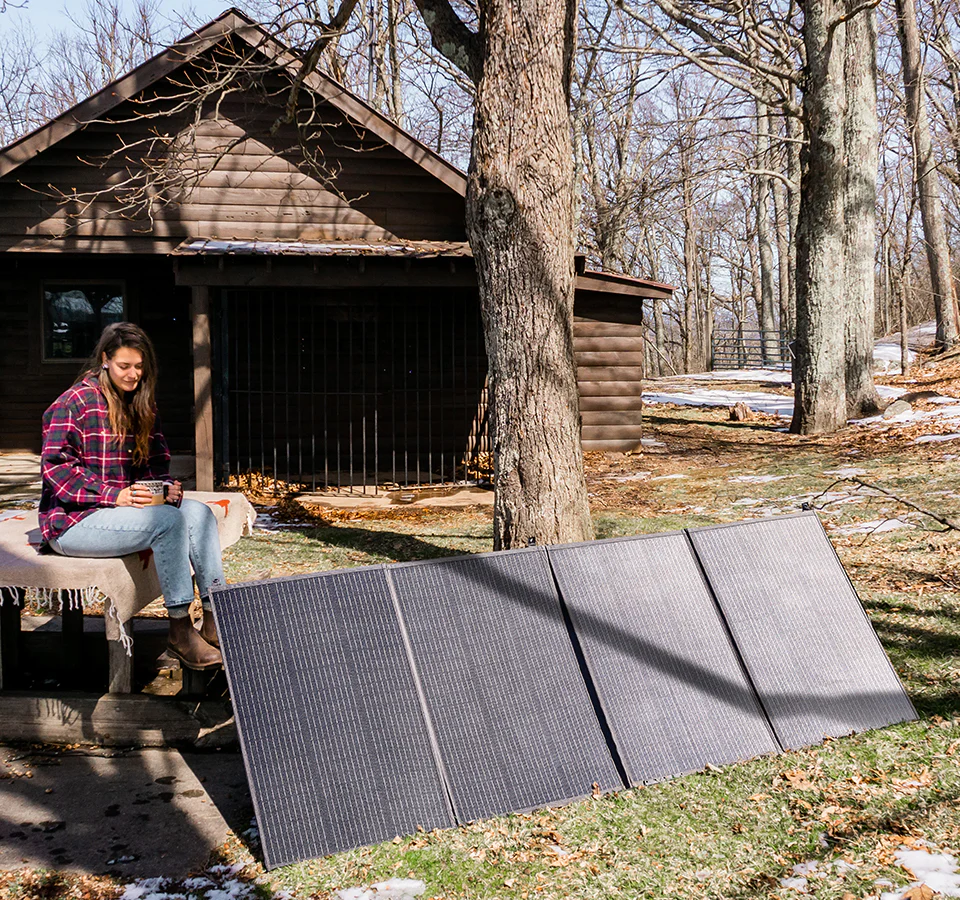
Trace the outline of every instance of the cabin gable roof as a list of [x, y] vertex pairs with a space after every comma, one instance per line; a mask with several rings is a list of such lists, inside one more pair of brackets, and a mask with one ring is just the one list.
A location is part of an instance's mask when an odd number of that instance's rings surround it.
[[[460, 171], [321, 72], [305, 78], [297, 111], [322, 123], [308, 131], [296, 124], [275, 126], [281, 116], [300, 59], [243, 15], [232, 10], [37, 130], [0, 151], [0, 249], [147, 252], [172, 249], [185, 239], [294, 240], [463, 240], [466, 179]], [[236, 39], [242, 41], [241, 51], [256, 59], [258, 90], [234, 83], [198, 124], [183, 124], [190, 116], [176, 97], [220, 52], [219, 44]], [[188, 132], [192, 154], [178, 155], [172, 169], [183, 185], [164, 183], [162, 200], [145, 202], [156, 181], [131, 204], [131, 186], [151, 167], [163, 167], [162, 153]]]

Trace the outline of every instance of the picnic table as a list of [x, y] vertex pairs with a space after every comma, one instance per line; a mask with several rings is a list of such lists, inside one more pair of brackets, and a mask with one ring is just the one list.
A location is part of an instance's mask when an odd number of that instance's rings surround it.
[[[20, 639], [20, 617], [25, 599], [29, 598], [54, 611], [58, 605], [61, 615], [66, 668], [76, 668], [84, 664], [80, 650], [84, 608], [99, 599], [103, 601], [106, 638], [108, 643], [109, 693], [130, 693], [132, 689], [133, 620], [135, 615], [162, 594], [151, 550], [116, 558], [100, 559], [66, 557], [38, 552], [41, 542], [37, 510], [0, 511], [0, 690], [8, 681], [17, 668]], [[256, 511], [241, 493], [187, 491], [183, 496], [207, 503], [216, 515], [221, 548], [227, 548], [252, 531]]]

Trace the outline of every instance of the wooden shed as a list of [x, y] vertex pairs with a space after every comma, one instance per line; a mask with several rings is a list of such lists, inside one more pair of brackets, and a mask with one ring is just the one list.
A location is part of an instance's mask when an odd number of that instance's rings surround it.
[[[485, 448], [485, 362], [474, 266], [464, 229], [465, 175], [323, 73], [306, 77], [290, 122], [283, 116], [299, 57], [233, 9], [36, 131], [0, 151], [0, 302], [6, 326], [0, 331], [0, 450], [39, 449], [42, 411], [74, 378], [104, 324], [123, 319], [139, 322], [154, 339], [161, 362], [159, 409], [174, 453], [196, 455], [198, 487], [251, 471], [315, 486], [418, 484], [463, 478]], [[669, 285], [588, 270], [579, 259], [575, 308], [575, 340], [586, 449], [633, 449], [641, 438], [642, 299], [671, 296]]]

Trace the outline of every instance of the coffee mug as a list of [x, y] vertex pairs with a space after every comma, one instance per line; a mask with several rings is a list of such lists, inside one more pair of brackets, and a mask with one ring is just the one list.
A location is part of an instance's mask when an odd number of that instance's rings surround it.
[[146, 488], [152, 496], [148, 505], [162, 505], [165, 501], [165, 482], [158, 480], [143, 480], [135, 483], [137, 487]]

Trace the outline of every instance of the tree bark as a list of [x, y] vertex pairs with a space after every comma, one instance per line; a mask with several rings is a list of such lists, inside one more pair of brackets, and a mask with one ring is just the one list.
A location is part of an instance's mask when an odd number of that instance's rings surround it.
[[[760, 274], [760, 305], [758, 311], [762, 359], [765, 366], [777, 361], [778, 343], [776, 335], [777, 330], [774, 312], [775, 297], [773, 248], [771, 240], [770, 213], [770, 177], [761, 173], [757, 177], [757, 196], [756, 213]], [[766, 104], [756, 102], [758, 170], [771, 170], [770, 149], [770, 136], [768, 130], [768, 112]]]
[[849, 418], [862, 418], [880, 412], [880, 401], [873, 381], [873, 355], [875, 339], [876, 188], [878, 163], [877, 78], [876, 52], [877, 38], [875, 7], [865, 7], [846, 22], [844, 81], [846, 100], [844, 127], [845, 176], [844, 247], [845, 278], [844, 297], [846, 343], [845, 366], [846, 411]]
[[804, 434], [837, 431], [846, 421], [843, 293], [844, 267], [843, 258], [844, 174], [843, 145], [844, 95], [843, 86], [845, 25], [838, 21], [843, 10], [837, 0], [806, 0], [803, 33], [806, 56], [806, 85], [803, 102], [808, 134], [801, 186], [802, 198], [797, 240], [797, 315], [795, 407], [791, 430]]
[[804, 129], [801, 122], [795, 116], [788, 116], [787, 121], [788, 139], [787, 150], [787, 169], [790, 186], [788, 191], [789, 243], [788, 263], [789, 267], [789, 303], [786, 330], [787, 337], [792, 340], [796, 337], [797, 293], [797, 248], [801, 201], [800, 185], [802, 177], [801, 150], [801, 141]]
[[494, 548], [525, 546], [530, 541], [553, 543], [590, 539], [592, 530], [584, 480], [578, 393], [572, 343], [572, 314], [574, 294], [574, 193], [569, 90], [576, 23], [576, 0], [485, 0], [480, 7], [481, 74], [477, 82], [474, 130], [466, 209], [468, 235], [476, 261], [492, 394], [491, 427], [495, 463]]
[[684, 163], [685, 150], [681, 149], [681, 160], [683, 208], [683, 224], [684, 228], [683, 245], [685, 276], [685, 285], [683, 319], [683, 337], [684, 371], [690, 374], [695, 368], [694, 353], [695, 349], [696, 327], [695, 312], [697, 305], [697, 229], [694, 205], [691, 167]]
[[946, 235], [936, 159], [934, 155], [926, 106], [924, 71], [922, 65], [916, 11], [914, 0], [896, 0], [898, 31], [902, 54], [907, 112], [914, 152], [914, 175], [919, 195], [920, 207], [937, 322], [936, 348], [944, 351], [952, 349], [959, 343], [957, 305]]
[[[779, 335], [781, 339], [790, 333], [793, 314], [792, 280], [793, 272], [791, 261], [791, 236], [788, 206], [787, 187], [781, 179], [772, 179], [772, 194], [774, 210], [775, 240], [777, 248], [779, 317]], [[768, 114], [768, 131], [774, 133], [772, 126], [775, 117]], [[782, 345], [778, 341], [778, 348]]]

